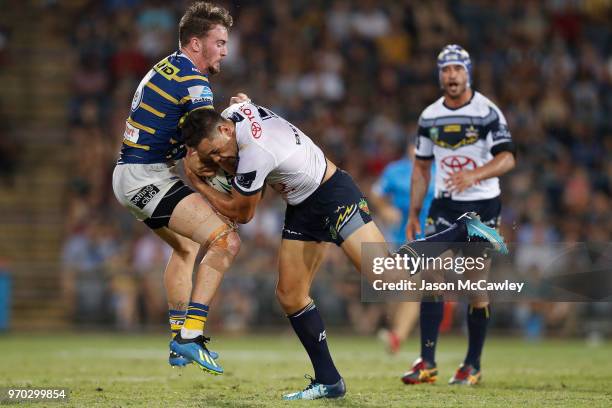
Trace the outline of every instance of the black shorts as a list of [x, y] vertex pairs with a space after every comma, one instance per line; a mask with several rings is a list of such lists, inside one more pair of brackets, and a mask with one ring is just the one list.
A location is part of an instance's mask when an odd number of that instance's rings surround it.
[[490, 199], [471, 201], [458, 201], [447, 198], [438, 198], [433, 200], [429, 212], [426, 222], [425, 233], [429, 235], [440, 232], [451, 226], [459, 216], [467, 212], [473, 211], [479, 215], [482, 222], [486, 225], [493, 228], [498, 228], [500, 223], [501, 201], [499, 197]]
[[287, 205], [282, 238], [290, 240], [326, 242], [332, 242], [339, 246], [355, 231], [372, 220], [366, 199], [349, 174], [339, 168], [334, 174], [303, 202], [297, 205]]
[[144, 220], [144, 223], [153, 230], [168, 226], [172, 213], [174, 209], [182, 199], [194, 193], [194, 191], [188, 186], [183, 183], [183, 181], [179, 180], [172, 186], [158, 204], [153, 213], [152, 216]]

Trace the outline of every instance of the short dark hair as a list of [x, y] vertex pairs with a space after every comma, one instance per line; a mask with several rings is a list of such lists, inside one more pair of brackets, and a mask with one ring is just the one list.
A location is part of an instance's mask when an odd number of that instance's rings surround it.
[[186, 118], [182, 125], [182, 136], [186, 145], [193, 148], [197, 147], [203, 139], [212, 137], [215, 133], [216, 127], [219, 122], [223, 120], [222, 116], [212, 109], [197, 109], [199, 110], [192, 111]]
[[229, 30], [233, 23], [233, 19], [228, 10], [222, 7], [207, 2], [199, 1], [189, 6], [179, 23], [179, 42], [180, 46], [186, 45], [191, 38], [195, 37], [199, 38], [205, 35], [215, 25], [220, 24]]

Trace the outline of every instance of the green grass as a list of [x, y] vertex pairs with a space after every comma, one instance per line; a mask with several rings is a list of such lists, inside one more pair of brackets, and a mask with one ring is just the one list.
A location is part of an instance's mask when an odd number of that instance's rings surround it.
[[0, 335], [0, 387], [66, 387], [71, 390], [70, 401], [66, 403], [37, 403], [30, 406], [119, 407], [257, 407], [301, 406], [328, 407], [438, 407], [442, 406], [487, 407], [534, 406], [566, 407], [587, 406], [612, 406], [612, 343], [591, 347], [580, 341], [547, 341], [539, 343], [528, 343], [514, 339], [491, 338], [485, 347], [483, 383], [476, 387], [451, 387], [445, 383], [462, 359], [465, 349], [465, 339], [443, 337], [438, 348], [439, 382], [434, 385], [405, 386], [398, 380], [401, 373], [406, 370], [416, 355], [417, 345], [413, 338], [398, 357], [387, 356], [375, 339], [334, 335], [332, 329], [330, 344], [337, 365], [346, 380], [348, 392], [343, 400], [284, 402], [279, 399], [282, 393], [296, 390], [307, 385], [303, 375], [311, 372], [310, 364], [297, 339], [290, 335], [227, 337], [216, 336], [211, 348], [221, 353], [220, 361], [227, 373], [222, 376], [211, 376], [192, 366], [181, 369], [171, 369], [167, 364], [167, 336], [158, 335], [62, 334], [45, 336], [35, 335]]

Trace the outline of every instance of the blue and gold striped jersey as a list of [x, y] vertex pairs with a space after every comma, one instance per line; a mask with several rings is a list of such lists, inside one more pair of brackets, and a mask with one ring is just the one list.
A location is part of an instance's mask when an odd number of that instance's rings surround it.
[[161, 163], [182, 158], [185, 154], [185, 148], [179, 125], [188, 113], [196, 109], [205, 108], [213, 109], [213, 96], [207, 76], [201, 73], [187, 56], [178, 51], [157, 63], [145, 76], [140, 83], [133, 97], [130, 114], [126, 121], [123, 143], [118, 164], [131, 163], [149, 164], [154, 163]]

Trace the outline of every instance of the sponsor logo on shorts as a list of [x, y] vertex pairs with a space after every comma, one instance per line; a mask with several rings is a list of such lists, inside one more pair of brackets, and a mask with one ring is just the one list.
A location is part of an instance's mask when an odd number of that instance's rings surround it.
[[283, 228], [283, 232], [289, 235], [291, 235], [302, 236], [303, 234], [299, 232], [295, 231], [285, 228]]
[[130, 202], [140, 209], [142, 210], [151, 200], [156, 195], [160, 192], [159, 188], [154, 185], [147, 185], [138, 191], [130, 200]]
[[370, 215], [370, 210], [368, 206], [368, 204], [365, 198], [362, 198], [359, 202], [358, 206], [361, 211], [369, 215]]
[[337, 217], [335, 225], [335, 229], [338, 233], [339, 232], [355, 213], [358, 207], [355, 203], [351, 205], [346, 207], [346, 209]]

